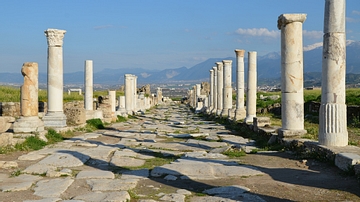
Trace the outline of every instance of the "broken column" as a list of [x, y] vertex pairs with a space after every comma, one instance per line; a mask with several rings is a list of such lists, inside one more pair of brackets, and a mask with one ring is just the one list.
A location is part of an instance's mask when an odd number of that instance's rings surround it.
[[246, 123], [251, 123], [253, 122], [253, 118], [256, 117], [256, 102], [257, 96], [256, 98], [257, 88], [257, 60], [257, 52], [253, 51], [249, 52], [248, 53], [248, 73], [247, 86], [246, 107], [246, 117], [244, 121]]
[[64, 35], [66, 32], [65, 30], [49, 29], [44, 32], [47, 38], [48, 48], [47, 79], [47, 92], [48, 104], [47, 102], [48, 109], [47, 114], [43, 118], [44, 123], [45, 127], [57, 128], [61, 128], [66, 127], [66, 117], [63, 111], [63, 47], [62, 49]]
[[304, 108], [303, 85], [303, 54], [302, 31], [302, 25], [306, 18], [306, 14], [283, 14], [278, 17], [278, 22], [277, 26], [281, 31], [281, 113], [282, 127], [279, 131], [279, 135], [282, 137], [301, 136], [307, 132], [304, 128]]
[[245, 106], [244, 101], [244, 89], [245, 87], [244, 82], [245, 78], [244, 69], [244, 55], [245, 51], [236, 49], [235, 51], [236, 55], [236, 76], [237, 74], [236, 81], [236, 107], [234, 119], [236, 121], [244, 119], [246, 116]]
[[196, 94], [195, 99], [196, 97], [195, 105], [196, 103], [196, 109], [194, 110], [199, 111], [201, 110], [203, 106], [202, 102], [200, 102], [201, 88], [201, 84], [197, 84], [195, 85], [196, 87]]
[[232, 82], [231, 74], [232, 64], [232, 60], [223, 60], [223, 108], [221, 114], [222, 117], [228, 117], [229, 115], [229, 110], [233, 109], [232, 108], [232, 91], [231, 80]]
[[109, 98], [110, 100], [111, 112], [111, 116], [114, 117], [115, 117], [116, 105], [116, 91], [108, 91]]
[[221, 62], [217, 62], [215, 63], [217, 66], [217, 108], [216, 115], [220, 116], [221, 113], [223, 108], [223, 63]]
[[21, 117], [13, 124], [13, 129], [15, 133], [24, 133], [39, 132], [44, 131], [44, 123], [39, 119], [38, 114], [38, 64], [34, 62], [29, 62], [25, 63], [24, 62], [21, 72], [24, 77], [24, 83], [21, 87], [21, 94], [20, 107]]
[[211, 111], [211, 113], [216, 114], [217, 110], [217, 67], [213, 67], [213, 74], [214, 78], [213, 85], [213, 107]]
[[326, 146], [344, 146], [348, 145], [347, 116], [347, 111], [345, 102], [346, 98], [345, 80], [346, 74], [346, 44], [345, 21], [346, 20], [345, 13], [345, 0], [326, 0], [325, 3], [324, 32], [323, 41], [322, 77], [322, 88], [321, 103], [319, 117], [319, 143]]

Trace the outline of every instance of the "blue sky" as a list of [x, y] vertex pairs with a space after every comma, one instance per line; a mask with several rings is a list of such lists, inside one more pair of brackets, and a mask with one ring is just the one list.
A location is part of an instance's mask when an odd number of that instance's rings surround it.
[[[7, 1], [0, 2], [0, 72], [20, 72], [23, 62], [39, 62], [39, 72], [46, 72], [47, 52], [47, 44], [44, 30], [50, 28], [63, 29], [67, 31], [64, 38], [64, 72], [70, 72], [83, 71], [85, 59], [91, 59], [94, 63], [94, 72], [100, 71], [105, 68], [134, 68], [157, 69], [176, 68], [184, 66], [189, 68], [209, 58], [235, 57], [234, 49], [244, 49], [248, 51], [257, 51], [259, 55], [264, 55], [270, 52], [280, 51], [280, 32], [277, 28], [277, 17], [284, 13], [307, 13], [307, 19], [303, 25], [304, 35], [304, 46], [316, 43], [322, 42], [324, 4], [325, 0], [152, 0], [106, 0], [102, 1], [88, 0], [71, 0], [51, 1], [40, 0], [26, 1], [15, 0]], [[360, 41], [360, 0], [347, 0], [346, 16], [347, 20], [347, 39]]]

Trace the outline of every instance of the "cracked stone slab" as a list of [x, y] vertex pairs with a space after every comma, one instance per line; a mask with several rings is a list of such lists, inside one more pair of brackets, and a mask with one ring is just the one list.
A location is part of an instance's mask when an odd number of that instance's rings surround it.
[[200, 140], [198, 140], [190, 139], [186, 141], [186, 143], [192, 145], [204, 148], [215, 148], [224, 147], [228, 146], [228, 144], [224, 142], [212, 142]]
[[3, 192], [16, 191], [20, 191], [27, 190], [37, 181], [41, 180], [43, 178], [39, 176], [28, 175], [24, 174], [13, 178], [9, 178], [2, 180], [0, 186], [0, 190]]
[[76, 179], [114, 179], [115, 177], [115, 176], [112, 172], [108, 171], [96, 170], [93, 170], [89, 171], [81, 171], [77, 174]]
[[135, 188], [139, 180], [135, 179], [91, 179], [89, 180], [87, 180], [87, 184], [90, 186], [92, 191], [123, 191]]
[[75, 200], [92, 201], [104, 201], [119, 202], [123, 202], [130, 201], [131, 198], [130, 197], [129, 193], [126, 191], [119, 191], [115, 192], [109, 192], [103, 193], [99, 192], [89, 193], [83, 195], [77, 196], [74, 198]]
[[23, 202], [55, 202], [62, 201], [63, 202], [61, 198], [43, 198], [45, 199], [35, 200], [26, 200]]
[[117, 151], [115, 152], [113, 157], [112, 158], [129, 157], [133, 157], [141, 159], [150, 159], [155, 158], [154, 156], [150, 155], [148, 155], [140, 154], [130, 149], [124, 149], [120, 151]]
[[19, 160], [25, 161], [29, 161], [38, 160], [43, 158], [47, 155], [38, 154], [30, 152], [30, 153], [23, 155], [19, 156], [18, 159]]
[[38, 196], [45, 197], [60, 197], [61, 194], [65, 192], [68, 187], [74, 182], [74, 180], [68, 177], [66, 178], [61, 178], [45, 180], [38, 181], [34, 189], [34, 194]]
[[228, 156], [218, 153], [208, 153], [205, 151], [199, 151], [197, 152], [187, 152], [185, 153], [183, 158], [197, 158], [214, 159], [228, 159]]
[[243, 186], [237, 185], [233, 185], [231, 186], [219, 187], [206, 190], [203, 191], [203, 193], [216, 196], [217, 197], [232, 199], [238, 201], [238, 200], [243, 201], [253, 201], [266, 202], [260, 197], [252, 194], [248, 194], [248, 192], [251, 190], [248, 188]]
[[91, 148], [87, 149], [81, 153], [84, 155], [86, 155], [92, 158], [93, 159], [105, 161], [108, 161], [109, 156], [115, 151], [119, 148], [114, 147], [99, 145], [101, 146], [99, 146], [95, 148]]
[[189, 138], [204, 137], [208, 137], [209, 135], [209, 133], [195, 133], [179, 134], [174, 134], [171, 133], [167, 135], [175, 138]]
[[186, 196], [182, 194], [174, 193], [170, 193], [172, 194], [167, 194], [160, 198], [161, 201], [169, 201], [184, 202], [185, 200], [185, 198]]
[[123, 172], [121, 176], [121, 179], [144, 179], [148, 178], [150, 173], [149, 174], [149, 169], [142, 169], [138, 170], [131, 170]]
[[155, 177], [159, 177], [169, 175], [180, 176], [184, 176], [187, 178], [196, 180], [205, 179], [223, 179], [233, 177], [249, 176], [265, 174], [256, 168], [251, 166], [237, 165], [236, 166], [236, 162], [231, 162], [222, 160], [200, 159], [193, 160], [187, 159], [179, 159], [174, 162], [162, 166], [156, 167], [151, 171], [151, 176]]

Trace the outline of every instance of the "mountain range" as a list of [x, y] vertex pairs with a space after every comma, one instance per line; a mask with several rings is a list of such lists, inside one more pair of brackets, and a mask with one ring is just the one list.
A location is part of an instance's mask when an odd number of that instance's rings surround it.
[[[225, 58], [210, 58], [190, 68], [182, 67], [170, 69], [158, 70], [152, 70], [140, 68], [104, 69], [94, 73], [94, 84], [124, 84], [124, 74], [133, 74], [138, 76], [138, 84], [155, 83], [175, 83], [208, 81], [210, 75], [209, 70], [216, 64], [214, 63], [224, 60], [232, 60], [232, 80], [236, 81], [236, 57], [229, 57]], [[322, 43], [318, 43], [310, 46], [304, 47], [304, 80], [319, 80], [321, 76], [322, 66]], [[263, 56], [258, 56], [257, 61], [257, 75], [259, 80], [274, 79], [279, 79], [281, 74], [281, 56], [279, 52], [273, 52]], [[360, 41], [347, 41], [347, 74], [355, 75], [360, 74]], [[64, 84], [84, 84], [84, 72], [64, 73]], [[22, 83], [23, 79], [22, 75], [17, 73], [0, 73], [0, 83]], [[46, 73], [39, 73], [39, 83], [46, 83], [47, 76]], [[247, 54], [245, 54], [245, 75], [247, 70]]]

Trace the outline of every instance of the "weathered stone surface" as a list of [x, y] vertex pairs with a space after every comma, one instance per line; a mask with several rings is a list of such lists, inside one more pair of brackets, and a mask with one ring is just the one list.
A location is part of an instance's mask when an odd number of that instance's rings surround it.
[[[26, 200], [23, 202], [57, 202], [63, 199], [59, 198], [43, 198], [45, 199], [35, 200]], [[64, 202], [63, 200], [62, 202]]]
[[24, 174], [13, 178], [7, 178], [2, 181], [0, 181], [0, 190], [3, 192], [16, 191], [20, 191], [29, 189], [33, 184], [34, 183], [39, 180], [43, 178], [39, 176], [28, 175]]
[[177, 177], [173, 175], [168, 175], [164, 177], [164, 179], [169, 181], [173, 181], [177, 180]]
[[360, 164], [360, 156], [356, 154], [350, 153], [340, 153], [335, 156], [335, 165], [340, 168], [340, 169], [344, 171], [348, 171], [352, 169], [352, 165], [353, 166], [357, 164]]
[[7, 169], [16, 168], [18, 167], [18, 163], [14, 161], [0, 161], [0, 168]]
[[11, 127], [12, 123], [13, 123], [15, 122], [15, 118], [10, 116], [0, 116], [0, 133], [4, 133], [5, 132]]
[[198, 140], [190, 139], [186, 141], [186, 145], [187, 144], [190, 146], [194, 146], [206, 149], [216, 148], [219, 147], [223, 147], [228, 146], [227, 143], [223, 142], [213, 142]]
[[185, 195], [174, 193], [170, 194], [167, 194], [160, 198], [161, 201], [169, 201], [184, 202], [185, 200]]
[[142, 166], [145, 162], [145, 160], [133, 158], [131, 157], [115, 157], [115, 156], [111, 159], [110, 163], [115, 166], [124, 167], [137, 167]]
[[149, 177], [149, 169], [142, 169], [138, 170], [131, 170], [123, 172], [121, 176], [121, 179], [144, 179]]
[[122, 191], [131, 189], [136, 187], [138, 180], [136, 179], [91, 179], [89, 180], [87, 180], [87, 184], [90, 186], [92, 191]]
[[13, 133], [0, 133], [0, 147], [11, 145], [12, 145], [13, 139]]
[[45, 197], [60, 197], [61, 194], [66, 191], [67, 188], [72, 184], [74, 180], [70, 178], [56, 178], [58, 179], [43, 180], [39, 181], [36, 185], [34, 189], [34, 194], [38, 196]]
[[88, 193], [83, 195], [77, 196], [74, 198], [75, 200], [94, 201], [102, 201], [121, 202], [126, 202], [130, 200], [130, 196], [128, 192], [126, 191], [117, 191], [115, 192], [107, 192], [103, 193], [99, 192]]
[[118, 149], [114, 147], [99, 145], [101, 146], [99, 146], [95, 148], [90, 148], [83, 151], [82, 154], [83, 154], [92, 158], [93, 159], [105, 161], [107, 162], [110, 155], [112, 153], [116, 150]]
[[112, 172], [108, 171], [94, 170], [90, 171], [81, 171], [77, 174], [76, 179], [114, 179], [115, 177], [115, 176]]

